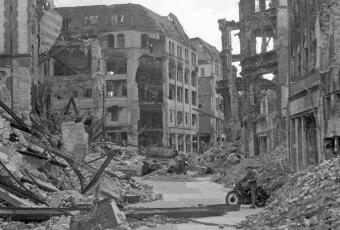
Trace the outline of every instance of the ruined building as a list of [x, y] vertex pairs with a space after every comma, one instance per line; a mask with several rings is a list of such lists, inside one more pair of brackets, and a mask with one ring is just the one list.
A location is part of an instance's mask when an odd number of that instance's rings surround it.
[[[37, 93], [42, 90], [39, 82], [43, 82], [43, 79], [51, 74], [51, 68], [50, 59], [45, 57], [60, 33], [62, 18], [54, 9], [53, 0], [2, 0], [0, 3], [0, 75], [1, 79], [0, 100], [15, 111], [19, 115], [28, 120], [32, 110], [38, 113], [45, 113], [48, 107], [47, 98], [47, 94], [43, 95]], [[47, 106], [40, 106], [43, 104]]]
[[339, 77], [340, 52], [339, 48], [340, 20], [339, 16], [340, 8], [340, 1], [336, 0], [302, 1], [291, 0], [287, 3], [289, 4], [290, 44], [289, 56], [290, 60], [289, 71], [289, 115], [290, 127], [289, 131], [290, 141], [290, 161], [293, 170], [300, 170], [334, 156], [339, 154], [339, 138], [340, 134], [339, 107], [340, 90]]
[[[285, 134], [284, 130], [285, 124], [284, 114], [286, 101], [281, 101], [282, 92], [286, 92], [287, 72], [288, 67], [287, 8], [286, 1], [282, 0], [241, 0], [239, 4], [239, 22], [222, 20], [219, 20], [219, 26], [222, 33], [222, 51], [221, 55], [223, 67], [224, 80], [219, 83], [219, 90], [224, 91], [227, 111], [231, 111], [225, 114], [227, 122], [227, 126], [232, 134], [232, 139], [241, 138], [243, 150], [249, 157], [273, 150]], [[240, 40], [240, 54], [236, 55], [232, 54], [231, 31], [239, 31], [238, 36]], [[241, 76], [236, 78], [235, 70], [231, 63], [239, 61], [242, 67]]]
[[56, 48], [57, 52], [54, 68], [55, 77], [53, 90], [54, 111], [60, 113], [71, 96], [76, 103], [82, 114], [97, 117], [106, 117], [103, 127], [106, 139], [114, 141], [124, 140], [133, 145], [146, 146], [154, 144], [174, 147], [179, 150], [189, 152], [197, 148], [198, 118], [198, 104], [197, 55], [176, 16], [172, 14], [166, 17], [161, 16], [140, 5], [133, 4], [107, 5], [57, 8], [58, 12], [63, 16], [63, 29]]
[[207, 143], [215, 144], [225, 140], [225, 130], [223, 100], [222, 96], [216, 92], [217, 84], [218, 81], [222, 80], [222, 64], [219, 52], [216, 48], [199, 38], [191, 39], [193, 45], [197, 52], [198, 56], [198, 88], [199, 118], [199, 135], [201, 140]]

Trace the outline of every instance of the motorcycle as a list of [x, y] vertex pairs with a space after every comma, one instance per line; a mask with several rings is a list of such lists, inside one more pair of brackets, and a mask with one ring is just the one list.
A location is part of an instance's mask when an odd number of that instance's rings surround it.
[[[235, 206], [246, 205], [250, 205], [251, 203], [251, 190], [249, 186], [244, 186], [241, 182], [237, 182], [239, 183], [236, 183], [232, 191], [228, 192], [227, 196], [226, 197], [226, 204], [230, 206]], [[269, 194], [265, 189], [260, 186], [259, 185], [256, 189], [256, 198], [255, 203], [257, 207], [264, 207], [266, 203], [266, 202], [269, 198]]]

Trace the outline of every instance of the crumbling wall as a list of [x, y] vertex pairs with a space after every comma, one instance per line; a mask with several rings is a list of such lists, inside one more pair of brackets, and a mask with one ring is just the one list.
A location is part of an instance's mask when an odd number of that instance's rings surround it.
[[224, 97], [224, 116], [228, 124], [227, 128], [230, 132], [230, 139], [235, 140], [240, 133], [239, 108], [239, 98], [236, 81], [237, 75], [237, 70], [232, 64], [233, 58], [232, 54], [231, 31], [237, 28], [235, 26], [235, 22], [228, 22], [224, 19], [218, 21], [219, 23], [219, 28], [222, 33], [222, 50], [221, 54], [223, 74], [223, 79], [226, 83], [225, 87], [223, 87], [219, 90], [226, 91], [223, 93]]
[[[287, 39], [288, 33], [288, 20], [287, 1], [272, 1], [270, 5], [263, 1], [255, 2], [254, 0], [250, 1], [242, 0], [239, 5], [239, 15], [240, 21], [237, 23], [229, 23], [230, 27], [236, 26], [240, 31], [238, 35], [241, 43], [241, 54], [234, 57], [241, 60], [242, 71], [241, 72], [242, 77], [239, 83], [235, 80], [231, 80], [228, 84], [230, 92], [230, 104], [235, 107], [230, 110], [241, 110], [236, 114], [231, 116], [241, 120], [242, 133], [241, 138], [243, 144], [242, 148], [249, 157], [271, 150], [276, 144], [278, 139], [283, 137], [281, 129], [283, 128], [282, 115], [282, 103], [281, 96], [286, 88], [281, 86], [286, 85], [287, 76], [288, 54], [288, 43]], [[275, 91], [276, 96], [273, 102], [274, 113], [260, 114], [261, 91], [269, 89]], [[272, 75], [273, 79], [266, 79], [268, 73]]]
[[79, 110], [80, 114], [85, 116], [89, 114], [97, 118], [101, 118], [103, 115], [103, 87], [105, 83], [103, 75], [104, 64], [101, 52], [101, 48], [97, 39], [91, 40], [84, 40], [80, 42], [74, 42], [72, 45], [64, 46], [58, 42], [56, 48], [63, 48], [64, 50], [55, 55], [54, 62], [54, 72], [55, 76], [50, 80], [52, 92], [52, 109], [53, 113], [60, 113], [64, 112], [65, 107], [70, 98], [74, 98]]
[[[1, 1], [0, 6], [0, 56], [0, 68], [5, 69], [7, 81], [6, 86], [11, 96], [9, 106], [16, 112], [28, 120], [32, 107], [31, 99], [32, 91], [32, 86], [36, 87], [38, 80], [38, 76], [39, 54], [48, 50], [58, 34], [60, 29], [61, 19], [59, 15], [54, 10], [52, 6], [48, 8], [40, 2], [32, 0], [27, 0], [23, 1]], [[56, 29], [51, 33], [46, 36], [45, 23], [51, 22], [50, 28]], [[53, 19], [44, 17], [44, 15], [49, 13], [54, 15]]]

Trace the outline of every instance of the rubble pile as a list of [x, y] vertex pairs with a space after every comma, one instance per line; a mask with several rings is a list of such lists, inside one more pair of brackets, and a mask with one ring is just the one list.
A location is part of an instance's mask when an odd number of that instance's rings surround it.
[[212, 147], [205, 151], [203, 155], [202, 155], [198, 158], [191, 161], [197, 161], [195, 162], [199, 165], [203, 165], [212, 168], [216, 171], [222, 171], [229, 165], [238, 164], [242, 158], [243, 160], [244, 158], [244, 154], [240, 149], [240, 143], [238, 142], [229, 143], [231, 142], [225, 142], [225, 143], [215, 146]]
[[[112, 151], [114, 149], [119, 149], [120, 151], [114, 156], [114, 160], [109, 163], [105, 170], [110, 176], [110, 181], [104, 180], [100, 183], [100, 190], [109, 190], [112, 192], [105, 192], [107, 193], [111, 193], [111, 197], [115, 198], [116, 201], [120, 203], [129, 202], [129, 198], [125, 198], [134, 196], [140, 202], [149, 202], [161, 199], [161, 194], [157, 194], [153, 193], [151, 186], [138, 182], [132, 178], [132, 176], [141, 175], [141, 170], [142, 164], [144, 157], [137, 154], [137, 150], [134, 148], [127, 148], [118, 146], [108, 143], [103, 147], [97, 145], [94, 149], [97, 151], [90, 154], [85, 158], [85, 162], [94, 167], [98, 168], [104, 163], [105, 159], [100, 157], [106, 155], [108, 151]], [[109, 189], [105, 188], [109, 186]]]
[[313, 229], [317, 230], [332, 229], [340, 229], [340, 158], [322, 162], [319, 166], [313, 166], [303, 171], [297, 173], [291, 176], [286, 184], [274, 194], [270, 200], [270, 204], [260, 213], [256, 215], [248, 217], [246, 221], [242, 222], [240, 227], [243, 229]]
[[224, 165], [224, 169], [219, 172], [221, 173], [213, 175], [213, 180], [216, 182], [222, 183], [228, 186], [232, 186], [236, 182], [244, 178], [246, 173], [245, 169], [247, 166], [251, 166], [255, 168], [257, 172], [258, 176], [258, 184], [262, 186], [272, 192], [282, 187], [287, 180], [290, 171], [289, 164], [287, 158], [286, 151], [286, 143], [282, 143], [275, 148], [272, 152], [268, 154], [264, 154], [251, 158], [242, 159], [239, 163], [235, 164], [225, 163]]
[[[160, 194], [153, 193], [151, 186], [135, 181], [132, 177], [132, 171], [137, 172], [142, 158], [138, 156], [135, 150], [112, 145], [106, 143], [92, 144], [93, 148], [85, 147], [86, 138], [85, 129], [80, 127], [82, 123], [74, 124], [68, 120], [68, 127], [78, 126], [71, 132], [67, 132], [67, 138], [57, 129], [51, 130], [46, 119], [42, 120], [37, 116], [31, 116], [30, 127], [7, 107], [6, 110], [14, 119], [0, 117], [0, 207], [10, 208], [9, 215], [0, 212], [0, 229], [53, 229], [53, 225], [60, 226], [69, 225], [70, 217], [61, 217], [69, 212], [64, 210], [89, 212], [98, 206], [98, 201], [107, 200], [114, 202], [110, 206], [114, 213], [118, 213], [116, 205], [122, 208], [125, 204], [154, 201], [162, 198]], [[22, 208], [27, 208], [39, 213], [35, 216], [28, 216], [21, 212]], [[78, 132], [82, 134], [77, 139]], [[86, 219], [88, 214], [84, 214]], [[7, 222], [7, 218], [12, 220]], [[61, 227], [56, 229], [64, 229]], [[19, 222], [14, 220], [24, 221]]]

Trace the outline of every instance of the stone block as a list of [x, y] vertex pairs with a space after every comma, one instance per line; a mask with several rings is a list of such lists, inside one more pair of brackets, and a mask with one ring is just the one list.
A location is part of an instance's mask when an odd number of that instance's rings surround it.
[[120, 201], [121, 199], [121, 195], [123, 192], [119, 183], [120, 183], [117, 178], [116, 180], [113, 179], [111, 180], [107, 178], [103, 178], [100, 182], [96, 188], [96, 200], [101, 200], [109, 198], [109, 199], [113, 199], [116, 201]]
[[92, 230], [97, 229], [96, 226], [94, 215], [91, 213], [89, 215], [85, 215], [79, 214], [72, 216], [70, 223], [70, 230]]
[[125, 223], [126, 223], [126, 218], [124, 213], [120, 211], [116, 204], [113, 200], [105, 199], [107, 200], [99, 201], [95, 210], [95, 222], [99, 225], [104, 229], [114, 229]]

